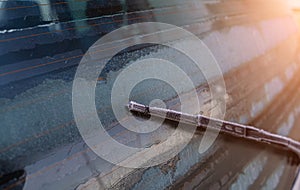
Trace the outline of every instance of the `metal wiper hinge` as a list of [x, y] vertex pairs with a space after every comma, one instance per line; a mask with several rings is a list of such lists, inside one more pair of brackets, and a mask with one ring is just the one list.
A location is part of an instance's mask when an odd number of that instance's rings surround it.
[[300, 143], [290, 138], [268, 132], [258, 128], [254, 127], [226, 121], [208, 117], [203, 115], [193, 115], [172, 110], [155, 107], [151, 107], [131, 101], [130, 101], [128, 105], [129, 111], [132, 111], [167, 119], [170, 120], [185, 123], [190, 125], [194, 125], [200, 127], [212, 129], [216, 129], [216, 127], [223, 133], [242, 138], [277, 146], [281, 147], [281, 148], [290, 150], [297, 154], [300, 158]]

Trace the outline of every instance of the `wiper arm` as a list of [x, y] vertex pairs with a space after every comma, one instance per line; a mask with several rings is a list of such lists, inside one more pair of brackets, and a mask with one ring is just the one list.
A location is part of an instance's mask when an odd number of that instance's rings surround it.
[[155, 107], [151, 107], [131, 101], [130, 101], [128, 105], [128, 110], [132, 111], [167, 119], [173, 121], [185, 123], [190, 125], [194, 125], [200, 127], [212, 129], [216, 129], [223, 133], [242, 138], [256, 141], [272, 145], [281, 147], [281, 148], [290, 150], [295, 153], [300, 157], [300, 143], [290, 138], [268, 132], [258, 128], [254, 127], [226, 121], [208, 117], [200, 114], [198, 115], [193, 115], [172, 110]]

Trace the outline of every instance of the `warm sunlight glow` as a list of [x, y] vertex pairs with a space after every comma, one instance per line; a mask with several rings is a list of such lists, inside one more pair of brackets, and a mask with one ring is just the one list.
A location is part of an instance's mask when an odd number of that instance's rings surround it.
[[289, 0], [289, 2], [290, 6], [300, 8], [300, 0]]

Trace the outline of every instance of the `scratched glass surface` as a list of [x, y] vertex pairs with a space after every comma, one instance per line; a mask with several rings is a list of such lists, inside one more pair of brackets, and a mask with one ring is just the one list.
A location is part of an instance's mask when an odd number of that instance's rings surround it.
[[[197, 36], [203, 38], [213, 32], [224, 28], [225, 34], [230, 27], [245, 22], [256, 22], [238, 15], [249, 9], [250, 13], [252, 9], [265, 13], [265, 20], [277, 18], [279, 15], [269, 16], [267, 9], [258, 10], [255, 6], [251, 7], [231, 1], [227, 4], [220, 1], [182, 0], [163, 1], [153, 0], [10, 0], [0, 2], [0, 177], [0, 188], [9, 189], [59, 189], [76, 189], [79, 185], [100, 174], [110, 172], [114, 166], [98, 157], [85, 145], [75, 125], [72, 110], [72, 81], [81, 58], [91, 45], [104, 35], [120, 27], [139, 22], [165, 22], [179, 26], [188, 25]], [[183, 163], [180, 168], [172, 168], [173, 160], [168, 163], [172, 167], [160, 166], [154, 167], [144, 172], [152, 178], [147, 183], [142, 180], [127, 188], [135, 189], [163, 187], [188, 189], [195, 188], [252, 188], [279, 189], [291, 186], [297, 170], [299, 161], [292, 153], [256, 143], [221, 135], [206, 157], [197, 155], [199, 143], [194, 140], [182, 152], [175, 163]], [[96, 105], [99, 117], [107, 128], [109, 134], [117, 140], [133, 147], [147, 147], [164, 140], [170, 131], [166, 132], [164, 128], [174, 128], [177, 124], [173, 122], [166, 122], [164, 126], [151, 134], [135, 134], [114, 123], [115, 119], [109, 104], [111, 86], [118, 73], [134, 61], [153, 57], [165, 59], [180, 64], [187, 65], [183, 69], [198, 87], [206, 82], [202, 73], [193, 73], [193, 68], [188, 66], [192, 64], [191, 60], [175, 50], [161, 45], [146, 44], [126, 49], [114, 57], [99, 76], [96, 91]], [[146, 104], [155, 99], [170, 100], [176, 98], [177, 94], [171, 86], [159, 80], [147, 80], [140, 83], [133, 89], [130, 99]], [[238, 61], [229, 65], [223, 64], [221, 69], [225, 73], [242, 64]], [[128, 31], [135, 39], [139, 39], [139, 31], [144, 30], [137, 27], [136, 31]], [[170, 180], [168, 175], [175, 176], [172, 185], [161, 185]], [[220, 56], [219, 60], [223, 63], [227, 56], [222, 55], [222, 51], [216, 51]], [[217, 36], [212, 48], [222, 45]], [[176, 100], [166, 105], [172, 106], [180, 101]], [[123, 131], [127, 131], [127, 136], [119, 136]], [[192, 161], [185, 160], [184, 156], [191, 159], [197, 157]], [[127, 183], [126, 177], [119, 182]], [[236, 6], [239, 11], [230, 9]], [[230, 15], [235, 15], [229, 22]], [[104, 59], [98, 63], [103, 65]], [[241, 33], [248, 31], [241, 29]], [[202, 131], [196, 133], [201, 136]], [[260, 123], [258, 127], [264, 127]], [[193, 162], [198, 159], [198, 163]]]

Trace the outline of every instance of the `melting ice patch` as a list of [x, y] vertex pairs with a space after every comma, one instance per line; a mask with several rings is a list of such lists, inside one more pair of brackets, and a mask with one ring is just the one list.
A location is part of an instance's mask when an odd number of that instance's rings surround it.
[[270, 82], [265, 85], [265, 90], [267, 97], [267, 101], [271, 101], [284, 87], [284, 85], [282, 81], [279, 77], [274, 77], [276, 78], [273, 78]]
[[260, 154], [260, 155], [256, 157], [254, 161], [253, 161], [244, 169], [242, 174], [240, 175], [239, 176], [236, 182], [232, 184], [233, 185], [229, 188], [232, 190], [248, 189], [249, 186], [253, 184], [263, 169], [267, 161], [267, 157], [263, 154]]
[[265, 184], [262, 189], [264, 190], [275, 189], [277, 186], [284, 171], [285, 166], [284, 162], [281, 162], [279, 166], [277, 167], [275, 171], [267, 180]]
[[260, 113], [263, 109], [265, 104], [264, 105], [264, 101], [259, 101], [259, 102], [252, 104], [251, 115], [252, 119], [253, 118]]
[[297, 65], [294, 63], [288, 67], [285, 72], [285, 75], [288, 80], [291, 80], [295, 73], [296, 68], [297, 70]]
[[291, 35], [297, 31], [297, 29], [293, 21], [290, 17], [285, 18], [280, 18], [265, 20], [259, 23], [259, 26], [234, 26], [224, 32], [215, 31], [210, 33], [204, 37], [203, 41], [211, 48], [213, 53], [221, 68], [224, 73], [230, 70], [230, 69], [238, 66], [264, 54], [267, 51], [277, 46]]
[[239, 122], [243, 124], [247, 124], [249, 120], [248, 116], [247, 115], [243, 115], [239, 118]]
[[277, 131], [277, 132], [279, 135], [288, 136], [290, 132], [293, 127], [295, 122], [295, 118], [294, 113], [291, 113], [289, 116], [287, 121], [283, 124], [282, 125]]

